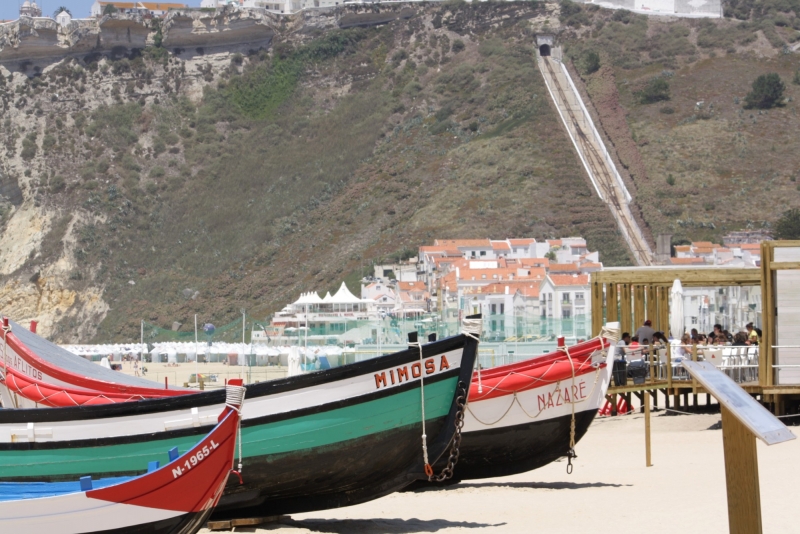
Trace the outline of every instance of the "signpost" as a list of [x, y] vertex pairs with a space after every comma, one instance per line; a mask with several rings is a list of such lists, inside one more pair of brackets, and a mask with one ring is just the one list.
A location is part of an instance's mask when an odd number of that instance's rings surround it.
[[700, 362], [685, 360], [681, 363], [693, 377], [720, 403], [722, 418], [723, 444], [725, 459], [729, 528], [730, 534], [761, 534], [762, 530], [756, 444], [756, 436], [770, 446], [797, 438], [785, 425], [726, 375], [709, 362]]

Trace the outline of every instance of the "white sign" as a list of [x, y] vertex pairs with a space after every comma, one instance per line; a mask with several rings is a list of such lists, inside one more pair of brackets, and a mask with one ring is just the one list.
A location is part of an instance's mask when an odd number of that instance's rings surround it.
[[685, 359], [682, 364], [696, 380], [756, 436], [769, 445], [796, 439], [795, 435], [779, 420], [725, 374], [709, 362], [696, 362]]

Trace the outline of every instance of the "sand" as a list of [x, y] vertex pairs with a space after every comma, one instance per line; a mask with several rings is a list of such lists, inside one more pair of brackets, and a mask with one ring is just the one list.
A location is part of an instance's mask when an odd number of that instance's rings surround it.
[[[169, 385], [181, 386], [189, 382], [190, 378], [196, 371], [203, 375], [215, 375], [217, 380], [213, 382], [206, 381], [204, 385], [205, 389], [212, 389], [224, 387], [225, 378], [240, 378], [243, 372], [247, 383], [252, 383], [286, 377], [287, 368], [279, 366], [257, 366], [252, 368], [226, 365], [218, 362], [211, 363], [198, 363], [196, 367], [194, 363], [180, 363], [171, 365], [166, 363], [144, 363], [148, 374], [143, 377], [163, 385], [166, 377]], [[133, 362], [123, 362], [122, 373], [134, 375]], [[197, 383], [190, 383], [189, 387], [197, 387]]]
[[[643, 416], [638, 414], [596, 420], [577, 447], [578, 458], [572, 475], [567, 475], [563, 461], [521, 475], [460, 483], [449, 488], [394, 494], [359, 506], [295, 515], [288, 522], [256, 528], [237, 527], [235, 532], [280, 533], [351, 533], [355, 534], [453, 532], [573, 533], [588, 532], [623, 534], [694, 532], [706, 534], [728, 533], [725, 481], [721, 430], [716, 428], [720, 415], [665, 416], [658, 412], [652, 419], [653, 467], [645, 467]], [[800, 478], [800, 441], [796, 440], [770, 447], [758, 442], [763, 524], [765, 533], [800, 533], [800, 507], [797, 503], [797, 489]]]

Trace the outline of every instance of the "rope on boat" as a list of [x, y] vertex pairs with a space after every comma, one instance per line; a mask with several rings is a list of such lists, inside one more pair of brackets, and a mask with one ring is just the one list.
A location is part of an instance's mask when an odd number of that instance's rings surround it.
[[[420, 373], [421, 411], [422, 433], [421, 437], [422, 441], [422, 447], [425, 473], [429, 477], [433, 475], [433, 469], [429, 461], [427, 444], [426, 425], [425, 400], [424, 387], [424, 373]], [[419, 358], [421, 369], [424, 365], [422, 344], [419, 340], [415, 342], [409, 342], [409, 347], [417, 347], [419, 354]]]
[[[570, 399], [571, 410], [570, 433], [569, 450], [567, 456], [567, 474], [571, 474], [573, 470], [572, 459], [577, 457], [574, 450], [575, 444], [575, 403], [573, 398]], [[558, 347], [558, 350], [562, 350], [566, 355], [569, 360], [571, 367], [571, 383], [572, 387], [571, 391], [575, 391], [575, 367], [574, 362], [567, 346], [566, 345], [562, 347]]]
[[[462, 322], [463, 327], [462, 332], [466, 337], [469, 337], [479, 342], [483, 324], [482, 318], [465, 318]], [[479, 394], [483, 392], [481, 376], [481, 367], [479, 358], [476, 354], [475, 365], [477, 367], [478, 389]]]
[[243, 466], [242, 459], [242, 439], [241, 434], [242, 412], [243, 405], [246, 389], [244, 386], [237, 386], [228, 384], [226, 387], [226, 406], [237, 412], [239, 418], [237, 442], [238, 442], [238, 463], [237, 470], [233, 471], [239, 478], [240, 484], [244, 484], [241, 475]]
[[[541, 407], [536, 414], [532, 415], [524, 406], [518, 396], [518, 392], [513, 391], [511, 396], [512, 398], [507, 409], [505, 411], [500, 417], [493, 422], [488, 423], [480, 419], [471, 408], [469, 405], [467, 407], [474, 419], [485, 426], [493, 426], [502, 420], [510, 411], [515, 403], [518, 404], [523, 413], [530, 419], [536, 419], [543, 413], [547, 406]], [[595, 371], [595, 379], [591, 388], [585, 398], [573, 402], [577, 404], [586, 402], [591, 399], [600, 377], [600, 369]], [[555, 389], [555, 391], [560, 391], [560, 386]], [[545, 381], [534, 378], [535, 380], [544, 382]], [[556, 384], [561, 383], [558, 380]]]

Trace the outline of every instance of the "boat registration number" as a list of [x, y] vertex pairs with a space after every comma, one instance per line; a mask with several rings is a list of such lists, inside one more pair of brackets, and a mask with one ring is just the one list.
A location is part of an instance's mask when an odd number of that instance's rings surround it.
[[195, 467], [212, 453], [219, 445], [215, 443], [213, 439], [211, 439], [208, 445], [204, 445], [202, 449], [198, 450], [195, 454], [187, 458], [183, 465], [180, 465], [172, 469], [173, 478], [178, 478]]

